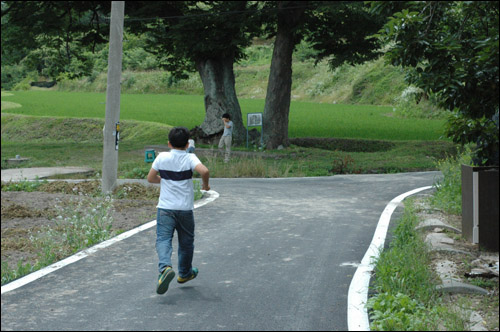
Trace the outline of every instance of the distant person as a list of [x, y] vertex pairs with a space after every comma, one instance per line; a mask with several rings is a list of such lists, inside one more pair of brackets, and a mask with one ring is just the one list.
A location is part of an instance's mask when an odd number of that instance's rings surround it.
[[224, 113], [222, 116], [222, 120], [224, 125], [224, 131], [222, 136], [219, 142], [219, 146], [218, 147], [220, 151], [225, 147], [226, 148], [224, 161], [225, 163], [229, 162], [231, 151], [232, 137], [233, 127], [233, 123], [230, 119], [230, 115], [228, 113]]
[[170, 152], [162, 152], [155, 159], [147, 177], [148, 183], [161, 183], [159, 201], [157, 207], [157, 228], [156, 249], [159, 260], [159, 274], [156, 292], [163, 295], [168, 289], [170, 283], [176, 274], [172, 267], [171, 257], [173, 249], [172, 240], [175, 230], [177, 230], [179, 247], [178, 252], [178, 283], [184, 283], [193, 279], [198, 275], [198, 269], [192, 266], [194, 243], [194, 233], [195, 225], [193, 212], [194, 206], [194, 193], [192, 176], [194, 170], [202, 176], [202, 190], [210, 190], [209, 183], [209, 171], [200, 161], [195, 154], [187, 153], [189, 134], [188, 128], [176, 127], [170, 130], [168, 146], [172, 148]]
[[190, 153], [194, 153], [195, 149], [195, 141], [193, 139], [189, 139], [188, 141], [188, 145], [187, 152]]

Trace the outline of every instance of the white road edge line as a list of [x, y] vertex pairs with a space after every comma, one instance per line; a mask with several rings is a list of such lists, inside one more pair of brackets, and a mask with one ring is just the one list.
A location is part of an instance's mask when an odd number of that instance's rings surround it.
[[426, 186], [409, 191], [394, 198], [385, 208], [381, 215], [371, 243], [355, 273], [351, 282], [348, 293], [348, 305], [347, 309], [348, 331], [370, 331], [369, 320], [367, 310], [365, 306], [368, 300], [368, 290], [371, 273], [374, 267], [373, 260], [379, 256], [380, 252], [383, 248], [388, 228], [392, 214], [398, 205], [407, 197], [424, 190], [432, 188], [432, 186]]
[[[15, 280], [1, 287], [1, 294], [3, 294], [18, 288], [36, 280], [59, 269], [82, 259], [99, 250], [130, 237], [140, 232], [150, 228], [156, 226], [156, 220], [154, 220], [149, 222], [96, 245], [90, 248], [84, 250], [44, 268], [27, 275], [26, 276]], [[208, 194], [208, 197], [195, 202], [194, 207], [195, 209], [214, 201], [220, 196], [216, 191], [211, 190], [203, 192]]]

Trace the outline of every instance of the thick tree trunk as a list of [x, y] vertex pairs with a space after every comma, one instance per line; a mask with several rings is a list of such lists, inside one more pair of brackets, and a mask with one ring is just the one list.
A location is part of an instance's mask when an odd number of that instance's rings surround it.
[[[278, 15], [278, 28], [274, 46], [263, 117], [264, 141], [268, 149], [274, 149], [281, 145], [285, 146], [289, 146], [288, 135], [288, 126], [292, 79], [292, 54], [295, 46], [298, 41], [297, 35], [294, 31], [301, 20], [305, 8], [300, 8], [284, 10], [284, 1], [279, 4], [280, 11]], [[286, 6], [292, 6], [295, 2], [288, 2]], [[301, 5], [305, 2], [299, 2]]]
[[226, 113], [230, 114], [234, 125], [233, 132], [233, 143], [240, 144], [246, 140], [246, 131], [242, 121], [241, 109], [235, 91], [235, 82], [233, 68], [234, 58], [219, 58], [215, 59], [206, 59], [197, 61], [196, 66], [203, 83], [205, 95], [204, 99], [206, 116], [201, 126], [201, 128], [206, 135], [213, 135], [223, 131], [222, 115]]

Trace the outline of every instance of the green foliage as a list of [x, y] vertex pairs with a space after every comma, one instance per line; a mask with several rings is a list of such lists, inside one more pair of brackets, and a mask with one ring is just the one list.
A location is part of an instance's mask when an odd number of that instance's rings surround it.
[[38, 264], [32, 265], [28, 263], [23, 264], [23, 260], [21, 258], [17, 263], [16, 269], [10, 268], [7, 262], [3, 261], [1, 263], [1, 286], [28, 274], [34, 272], [42, 267]]
[[35, 247], [37, 254], [37, 261], [34, 266], [28, 263], [23, 264], [22, 260], [19, 261], [16, 270], [11, 269], [6, 262], [2, 262], [1, 266], [2, 272], [2, 285], [18, 278], [47, 266], [76, 252], [94, 245], [108, 239], [114, 235], [111, 229], [113, 221], [111, 215], [113, 207], [113, 201], [111, 197], [104, 197], [97, 199], [86, 196], [78, 202], [72, 201], [69, 205], [61, 206], [55, 206], [57, 213], [53, 226], [45, 226], [36, 233], [30, 235], [30, 241]]
[[[290, 108], [289, 137], [321, 137], [358, 138], [378, 140], [438, 140], [442, 135], [444, 120], [404, 119], [386, 116], [391, 112], [392, 107], [360, 105], [322, 104], [306, 102], [292, 102]], [[140, 137], [148, 137], [152, 140], [149, 144], [165, 144], [166, 135], [158, 134], [165, 124], [193, 128], [202, 122], [205, 114], [202, 96], [152, 95], [124, 94], [121, 98], [120, 118], [125, 122], [132, 120], [147, 121], [150, 128], [141, 131], [133, 130], [135, 123], [125, 124], [121, 136], [124, 141]], [[94, 93], [74, 93], [51, 91], [29, 91], [27, 92], [18, 92], [13, 96], [7, 97], [12, 101], [20, 104], [24, 107], [9, 110], [10, 113], [41, 116], [71, 117], [80, 118], [99, 118], [103, 122], [105, 106], [105, 95]], [[102, 126], [95, 126], [90, 131], [75, 123], [65, 127], [65, 131], [72, 131], [72, 135], [83, 140], [83, 136], [91, 136], [98, 140], [102, 137]], [[245, 124], [247, 113], [262, 112], [264, 100], [242, 99], [240, 103]], [[11, 128], [19, 128], [15, 120], [4, 124]], [[31, 137], [38, 132], [34, 129], [32, 133], [26, 132]], [[74, 105], [78, 105], [78, 112], [75, 114]], [[49, 137], [41, 136], [40, 141]]]
[[471, 151], [469, 147], [466, 147], [465, 151], [457, 154], [457, 156], [444, 159], [437, 162], [437, 166], [443, 175], [443, 179], [435, 183], [436, 190], [435, 194], [431, 197], [430, 201], [433, 206], [443, 210], [447, 213], [458, 215], [462, 214], [461, 175], [461, 165], [471, 165], [472, 162], [471, 157]]
[[47, 180], [42, 180], [42, 181], [37, 178], [35, 181], [31, 181], [25, 180], [17, 182], [1, 182], [1, 190], [4, 191], [23, 191], [30, 192], [37, 191], [38, 188], [42, 185], [47, 183]]
[[244, 57], [243, 49], [251, 43], [252, 38], [258, 34], [260, 25], [256, 9], [261, 5], [257, 2], [247, 2], [213, 1], [191, 5], [187, 2], [164, 2], [152, 3], [145, 7], [144, 4], [131, 2], [126, 9], [128, 13], [136, 17], [167, 17], [175, 15], [183, 18], [178, 20], [166, 19], [159, 19], [155, 21], [130, 21], [130, 30], [137, 34], [143, 34], [147, 43], [146, 49], [157, 56], [160, 65], [178, 78], [187, 78], [186, 72], [194, 71], [197, 62], [215, 58], [237, 61]]
[[15, 85], [24, 79], [28, 75], [27, 70], [25, 66], [16, 64], [12, 65], [2, 65], [1, 70], [1, 80], [2, 90], [13, 90]]
[[[450, 111], [458, 110], [458, 117], [450, 122], [447, 133], [456, 141], [478, 144], [475, 159], [479, 165], [498, 165], [498, 128], [499, 90], [499, 3], [494, 1], [476, 2], [441, 2], [405, 2], [406, 8], [394, 14], [380, 31], [380, 35], [389, 45], [387, 57], [392, 64], [413, 68], [408, 73], [409, 82], [420, 88], [427, 94], [435, 94], [441, 107]], [[382, 3], [375, 6], [378, 8], [391, 5]], [[496, 135], [492, 132], [496, 126]]]
[[370, 318], [374, 321], [370, 326], [371, 330], [380, 331], [430, 331], [434, 330], [438, 318], [435, 312], [429, 313], [429, 310], [422, 304], [411, 298], [407, 295], [400, 293], [394, 295], [389, 293], [381, 293], [369, 299], [367, 306], [372, 312]]
[[377, 281], [376, 290], [381, 293], [390, 292], [395, 294], [400, 292], [418, 300], [423, 303], [430, 301], [435, 297], [433, 289], [433, 278], [429, 269], [430, 257], [424, 242], [416, 232], [415, 228], [418, 222], [413, 206], [406, 204], [404, 214], [393, 233], [393, 238], [390, 244], [390, 249], [382, 252], [376, 264], [375, 270]]
[[476, 147], [474, 151], [473, 163], [478, 166], [493, 165], [498, 165], [499, 153], [499, 114], [498, 107], [495, 114], [490, 120], [484, 116], [480, 118], [471, 118], [459, 112], [452, 113], [446, 126], [446, 131], [449, 137], [452, 137], [454, 142], [464, 145], [470, 142], [476, 143]]
[[141, 167], [143, 168], [136, 167], [131, 171], [126, 173], [124, 177], [124, 178], [131, 179], [146, 179], [150, 169], [152, 168], [150, 167]]
[[335, 68], [347, 63], [352, 65], [362, 63], [379, 57], [380, 53], [380, 41], [372, 35], [383, 25], [383, 17], [373, 14], [368, 11], [364, 2], [335, 2], [337, 3], [321, 4], [317, 5], [315, 9], [306, 12], [303, 25], [305, 40], [310, 43], [315, 52], [314, 56], [317, 61], [327, 58], [331, 68]]
[[375, 294], [369, 298], [367, 305], [371, 321], [371, 330], [386, 331], [434, 331], [441, 327], [445, 327], [451, 330], [464, 330], [464, 319], [457, 314], [448, 310], [441, 305], [440, 295], [435, 289], [436, 282], [430, 266], [430, 254], [420, 234], [415, 230], [418, 220], [412, 200], [406, 202], [403, 217], [399, 220], [396, 228], [393, 232], [393, 238], [388, 248], [382, 252], [376, 262], [375, 273], [373, 284]]
[[395, 98], [396, 114], [406, 118], [426, 118], [430, 119], [437, 118], [441, 119], [445, 118], [448, 114], [445, 110], [441, 109], [435, 105], [434, 98], [428, 100], [422, 89], [409, 85], [401, 94], [401, 95]]
[[38, 246], [39, 260], [45, 266], [51, 264], [56, 260], [58, 260], [85, 248], [92, 246], [109, 238], [113, 235], [111, 229], [113, 220], [111, 216], [113, 205], [113, 199], [108, 196], [98, 200], [87, 197], [77, 202], [72, 202], [68, 205], [61, 206], [56, 205], [57, 216], [54, 220], [55, 226], [49, 227], [32, 236], [32, 240], [37, 248]]

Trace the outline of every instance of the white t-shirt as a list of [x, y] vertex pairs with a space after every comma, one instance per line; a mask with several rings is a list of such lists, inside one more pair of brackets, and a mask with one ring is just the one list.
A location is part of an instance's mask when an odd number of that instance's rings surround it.
[[201, 163], [195, 154], [188, 153], [184, 150], [179, 150], [173, 149], [169, 152], [163, 152], [158, 155], [152, 164], [152, 168], [159, 172], [161, 179], [161, 188], [159, 200], [157, 208], [176, 210], [194, 210], [194, 193], [192, 176], [195, 167]]

